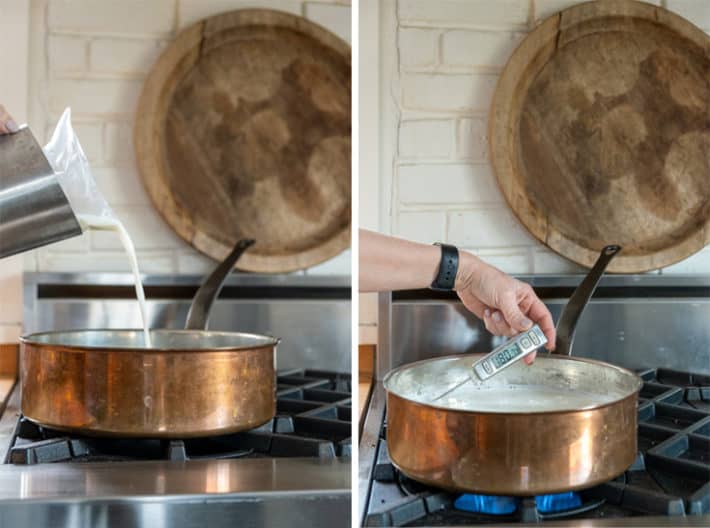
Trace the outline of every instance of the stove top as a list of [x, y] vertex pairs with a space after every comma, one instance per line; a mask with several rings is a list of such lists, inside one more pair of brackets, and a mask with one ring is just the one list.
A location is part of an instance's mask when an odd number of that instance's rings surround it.
[[42, 427], [23, 417], [18, 419], [4, 463], [18, 465], [30, 465], [57, 462], [110, 462], [160, 460], [181, 461], [203, 459], [216, 459], [282, 457], [315, 457], [326, 460], [341, 457], [349, 458], [351, 454], [351, 375], [338, 372], [298, 369], [279, 372], [277, 376], [277, 413], [274, 419], [255, 429], [239, 433], [202, 438], [162, 440], [158, 439], [131, 439], [84, 437]]
[[[634, 463], [624, 474], [609, 482], [578, 492], [572, 501], [558, 508], [550, 507], [550, 497], [506, 498], [455, 494], [421, 484], [406, 477], [393, 466], [388, 456], [386, 438], [386, 422], [382, 423], [379, 440], [375, 448], [375, 459], [364, 521], [365, 526], [446, 526], [507, 523], [534, 523], [562, 519], [595, 519], [644, 516], [696, 516], [710, 514], [710, 376], [665, 369], [654, 369], [638, 372], [644, 381], [639, 400], [638, 454]], [[482, 502], [495, 501], [502, 514], [483, 513]]]

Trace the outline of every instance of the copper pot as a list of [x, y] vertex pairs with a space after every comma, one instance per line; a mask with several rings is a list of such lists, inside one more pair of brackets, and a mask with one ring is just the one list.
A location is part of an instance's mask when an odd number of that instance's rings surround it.
[[254, 240], [242, 240], [206, 280], [196, 294], [187, 317], [186, 330], [151, 330], [152, 348], [145, 348], [142, 330], [81, 330], [38, 333], [21, 338], [22, 414], [42, 426], [85, 434], [136, 437], [192, 437], [231, 433], [256, 427], [273, 418], [276, 408], [275, 350], [279, 340], [272, 337], [245, 333], [205, 331], [210, 310], [227, 276], [242, 253], [253, 244]]
[[[601, 403], [578, 408], [561, 404], [559, 410], [529, 411], [535, 406], [526, 404], [517, 410], [513, 401], [505, 402], [501, 407], [509, 406], [510, 411], [480, 412], [452, 408], [444, 399], [437, 405], [427, 404], [427, 394], [435, 394], [458, 374], [466, 373], [481, 355], [461, 355], [422, 361], [402, 367], [388, 374], [383, 383], [387, 391], [387, 443], [391, 460], [403, 473], [416, 480], [447, 489], [499, 495], [535, 495], [584, 488], [616, 477], [632, 464], [636, 456], [637, 394], [642, 384], [638, 376], [621, 368], [591, 360], [553, 356], [538, 357], [532, 366], [520, 362], [489, 380], [487, 390], [502, 389], [495, 392], [505, 399], [506, 387], [516, 387], [519, 394], [514, 398], [525, 398], [526, 384], [600, 395]], [[610, 397], [603, 399], [603, 387], [610, 387]]]
[[530, 367], [519, 361], [480, 385], [461, 383], [470, 377], [472, 364], [482, 355], [461, 355], [422, 361], [401, 367], [389, 373], [384, 380], [387, 397], [387, 443], [392, 463], [409, 477], [442, 488], [480, 493], [528, 496], [584, 488], [617, 477], [632, 464], [636, 456], [637, 400], [643, 382], [635, 373], [603, 362], [569, 357], [576, 324], [608, 263], [621, 249], [617, 246], [607, 246], [594, 267], [570, 299], [558, 323], [557, 355], [540, 355]]
[[81, 330], [34, 334], [21, 338], [22, 411], [24, 416], [43, 426], [85, 434], [136, 437], [189, 437], [231, 433], [259, 426], [273, 417], [276, 409], [275, 372], [275, 351], [278, 340], [271, 337], [240, 333], [191, 330], [152, 330], [151, 335], [154, 346], [149, 349], [143, 347], [142, 330]]

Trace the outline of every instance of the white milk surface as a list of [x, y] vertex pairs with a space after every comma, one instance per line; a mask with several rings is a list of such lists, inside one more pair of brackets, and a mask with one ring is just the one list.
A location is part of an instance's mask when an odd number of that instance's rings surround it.
[[432, 403], [435, 405], [460, 410], [486, 412], [535, 412], [556, 411], [562, 409], [586, 409], [614, 401], [618, 398], [612, 393], [589, 393], [576, 390], [569, 390], [562, 388], [537, 385], [515, 385], [485, 388], [485, 385], [477, 385], [473, 383], [465, 383], [444, 397]]

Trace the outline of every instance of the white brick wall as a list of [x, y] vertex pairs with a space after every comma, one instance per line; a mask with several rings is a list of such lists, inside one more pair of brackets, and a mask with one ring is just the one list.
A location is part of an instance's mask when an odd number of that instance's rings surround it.
[[70, 31], [78, 33], [113, 34], [171, 34], [175, 27], [175, 16], [176, 12], [174, 0], [152, 0], [148, 2], [141, 0], [53, 0], [49, 1], [48, 19], [49, 31]]
[[[499, 191], [488, 159], [487, 120], [491, 99], [499, 75], [510, 55], [531, 28], [547, 17], [582, 0], [400, 0], [381, 3], [381, 23], [390, 25], [380, 30], [384, 65], [393, 64], [380, 81], [384, 84], [383, 93], [393, 94], [395, 110], [383, 119], [381, 137], [389, 137], [394, 129], [393, 160], [384, 160], [381, 189], [391, 189], [391, 196], [382, 197], [389, 216], [383, 223], [395, 234], [424, 242], [447, 241], [471, 250], [510, 273], [580, 273], [582, 268], [552, 252], [528, 234], [511, 212]], [[688, 18], [702, 28], [710, 28], [710, 0], [648, 0], [652, 4], [665, 6]], [[663, 272], [669, 273], [710, 273], [710, 253], [710, 248]]]
[[530, 5], [530, 0], [413, 0], [401, 0], [398, 5], [400, 22], [405, 25], [419, 25], [439, 27], [459, 27], [464, 26], [506, 28], [526, 25], [528, 21]]
[[[215, 263], [194, 250], [174, 233], [152, 206], [138, 175], [132, 142], [133, 116], [144, 79], [158, 56], [180, 29], [202, 18], [233, 9], [248, 8], [270, 8], [304, 16], [336, 33], [345, 40], [350, 41], [350, 1], [345, 0], [120, 0], [33, 0], [31, 28], [36, 43], [29, 60], [32, 66], [30, 82], [36, 94], [31, 104], [30, 124], [40, 140], [47, 139], [65, 106], [71, 106], [75, 130], [91, 163], [97, 184], [134, 239], [141, 270], [147, 273], [206, 273]], [[128, 263], [114, 234], [93, 232], [87, 235], [47, 247], [24, 256], [24, 269], [42, 271], [128, 271]], [[311, 274], [350, 274], [350, 253], [346, 251], [330, 261], [306, 271]]]
[[442, 35], [442, 64], [456, 67], [475, 67], [497, 69], [502, 69], [510, 55], [526, 34], [519, 32], [484, 31], [454, 30], [449, 30]]

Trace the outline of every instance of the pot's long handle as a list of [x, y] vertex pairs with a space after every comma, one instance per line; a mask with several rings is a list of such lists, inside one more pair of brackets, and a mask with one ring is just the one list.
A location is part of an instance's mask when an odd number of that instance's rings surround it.
[[244, 252], [256, 242], [252, 239], [243, 239], [238, 241], [231, 253], [226, 258], [209, 276], [203, 283], [198, 290], [193, 300], [188, 313], [186, 322], [185, 329], [190, 330], [205, 330], [207, 326], [210, 310], [215, 300], [218, 296], [227, 277], [232, 270], [235, 264]]
[[595, 290], [600, 279], [610, 262], [621, 250], [621, 246], [615, 245], [609, 245], [603, 248], [598, 259], [588, 274], [574, 292], [563, 310], [556, 327], [556, 343], [555, 354], [570, 355], [577, 323]]

